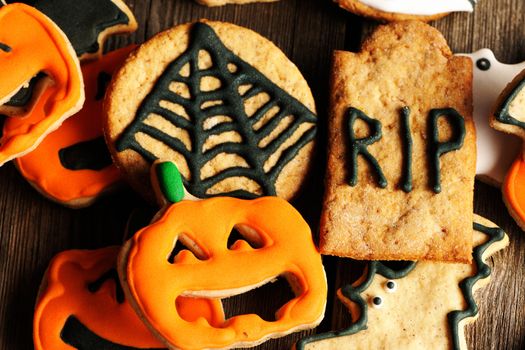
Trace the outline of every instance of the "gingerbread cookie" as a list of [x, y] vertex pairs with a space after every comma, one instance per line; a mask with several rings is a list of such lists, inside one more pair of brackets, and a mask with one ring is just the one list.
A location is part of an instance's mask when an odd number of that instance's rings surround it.
[[474, 53], [465, 55], [472, 59], [474, 66], [473, 96], [474, 104], [474, 118], [476, 126], [477, 144], [477, 167], [476, 174], [479, 179], [489, 184], [499, 187], [503, 182], [506, 174], [512, 163], [521, 149], [521, 144], [518, 138], [510, 137], [491, 128], [489, 124], [489, 117], [499, 96], [504, 89], [525, 67], [525, 62], [518, 64], [511, 65], [500, 63], [495, 57], [493, 52], [488, 49], [483, 49]]
[[381, 26], [364, 44], [361, 52], [357, 54], [339, 51], [335, 53], [332, 72], [328, 167], [324, 205], [321, 221], [321, 253], [367, 260], [431, 260], [457, 262], [469, 262], [471, 258], [472, 240], [467, 222], [473, 209], [473, 193], [475, 170], [475, 132], [472, 116], [472, 64], [470, 58], [453, 56], [442, 35], [435, 29], [419, 21], [407, 21]]
[[375, 19], [381, 21], [395, 21], [414, 20], [429, 21], [441, 18], [447, 15], [451, 12], [473, 12], [477, 0], [334, 0], [342, 8], [358, 15]]
[[[492, 127], [498, 130], [518, 137], [524, 140], [525, 136], [525, 70], [518, 74], [515, 78], [504, 90], [499, 97], [493, 114], [490, 121]], [[515, 160], [507, 174], [504, 182], [502, 186], [503, 198], [509, 212], [521, 228], [525, 230], [525, 160], [523, 150], [521, 150]]]
[[80, 109], [84, 101], [84, 87], [78, 59], [64, 33], [46, 16], [34, 8], [23, 4], [13, 4], [0, 7], [0, 65], [5, 72], [0, 89], [0, 106], [8, 101], [29, 81], [43, 71], [53, 83], [46, 85], [38, 99], [34, 109], [27, 114], [38, 113], [42, 116], [40, 120], [30, 125], [22, 123], [14, 136], [2, 135], [0, 142], [0, 166], [10, 160], [28, 153], [38, 145], [46, 135], [55, 130], [61, 123]]
[[[52, 260], [43, 281], [34, 314], [34, 345], [36, 350], [99, 349], [110, 349], [115, 350], [162, 349], [166, 347], [157, 340], [141, 321], [125, 298], [117, 275], [116, 260], [120, 247], [114, 246], [92, 251], [73, 250], [60, 253]], [[192, 320], [200, 319], [214, 324], [224, 317], [221, 303], [212, 299], [180, 298], [176, 301], [185, 319]]]
[[211, 7], [216, 6], [221, 6], [229, 4], [245, 4], [257, 2], [274, 2], [279, 0], [194, 0], [199, 4]]
[[471, 264], [452, 264], [429, 262], [408, 262], [393, 265], [379, 262], [370, 262], [364, 275], [355, 284], [343, 286], [338, 292], [338, 296], [351, 313], [353, 325], [344, 330], [315, 335], [304, 339], [297, 344], [297, 350], [352, 349], [467, 349], [464, 331], [465, 325], [475, 320], [478, 314], [478, 307], [473, 295], [477, 289], [488, 283], [491, 271], [485, 260], [508, 245], [508, 237], [502, 230], [487, 220], [476, 215], [474, 226], [474, 243], [473, 260]]
[[[153, 187], [163, 190], [165, 199], [181, 201], [165, 207], [157, 221], [136, 233], [124, 247], [120, 255], [119, 272], [125, 293], [138, 313], [154, 333], [172, 349], [225, 349], [256, 346], [268, 339], [282, 336], [297, 331], [312, 328], [320, 323], [324, 315], [327, 290], [326, 279], [320, 256], [313, 242], [310, 229], [299, 213], [288, 202], [276, 197], [266, 197], [253, 200], [246, 200], [224, 197], [193, 201], [185, 200], [181, 177], [173, 163], [154, 164], [154, 178], [158, 183]], [[226, 298], [244, 293], [275, 280], [279, 275], [286, 278], [296, 296], [280, 308], [275, 315], [275, 321], [267, 321], [255, 314], [243, 314], [232, 317], [217, 326], [199, 320], [191, 322], [182, 317], [175, 301], [182, 296], [209, 298]], [[229, 246], [228, 241], [235, 228], [241, 237]]]
[[247, 197], [274, 195], [289, 199], [297, 193], [309, 169], [317, 121], [313, 97], [304, 79], [298, 70], [279, 49], [266, 39], [251, 31], [228, 23], [202, 21], [178, 26], [157, 35], [141, 46], [118, 72], [110, 85], [105, 105], [106, 117], [105, 134], [114, 160], [135, 189], [152, 201], [152, 195], [148, 180], [150, 164], [156, 159], [173, 160], [180, 169], [189, 192], [200, 198], [221, 195]]
[[[101, 195], [112, 189], [120, 182], [121, 178], [119, 171], [113, 164], [111, 158], [104, 141], [102, 130], [102, 104], [106, 88], [115, 70], [119, 68], [129, 54], [136, 46], [131, 46], [110, 53], [95, 61], [83, 65], [82, 70], [85, 83], [86, 101], [81, 111], [64, 122], [59, 129], [48, 135], [42, 143], [32, 152], [15, 160], [15, 163], [19, 171], [32, 186], [49, 199], [70, 207], [79, 208], [90, 205]], [[43, 111], [39, 110], [27, 117], [8, 120], [4, 125], [3, 132], [4, 137], [9, 138], [16, 134], [20, 129], [41, 121]]]

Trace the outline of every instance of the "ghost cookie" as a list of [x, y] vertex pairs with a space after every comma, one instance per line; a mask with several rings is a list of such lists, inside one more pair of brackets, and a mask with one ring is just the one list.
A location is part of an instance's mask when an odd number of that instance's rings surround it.
[[429, 262], [408, 262], [393, 264], [378, 262], [370, 262], [364, 275], [353, 284], [344, 286], [338, 292], [338, 297], [348, 309], [354, 322], [348, 329], [315, 335], [302, 340], [296, 345], [296, 350], [362, 349], [467, 349], [464, 331], [464, 326], [475, 320], [478, 315], [478, 306], [473, 296], [477, 289], [488, 283], [491, 271], [485, 260], [508, 245], [508, 237], [501, 229], [487, 220], [476, 216], [474, 226], [474, 250], [471, 264], [453, 264]]
[[148, 179], [150, 165], [155, 159], [174, 160], [182, 173], [187, 191], [200, 198], [221, 195], [248, 197], [275, 195], [288, 199], [297, 193], [309, 169], [316, 129], [316, 121], [314, 100], [307, 84], [295, 65], [271, 42], [250, 30], [227, 23], [201, 21], [175, 27], [157, 35], [141, 46], [117, 73], [109, 87], [105, 106], [106, 118], [105, 133], [113, 158], [133, 187], [153, 202], [153, 198]]
[[441, 18], [452, 12], [472, 12], [476, 4], [477, 0], [334, 0], [342, 8], [358, 15], [375, 19], [381, 21], [395, 21], [414, 20], [429, 21]]
[[[82, 68], [85, 84], [86, 101], [81, 111], [64, 122], [59, 129], [48, 135], [42, 143], [32, 152], [15, 160], [15, 164], [19, 171], [30, 184], [47, 198], [64, 205], [75, 208], [85, 207], [91, 204], [100, 196], [114, 188], [120, 183], [121, 177], [118, 169], [114, 166], [104, 141], [102, 130], [102, 104], [107, 86], [113, 73], [124, 61], [135, 46], [130, 46], [110, 53], [97, 60], [84, 64]], [[36, 123], [42, 118], [42, 110], [37, 111], [26, 118], [13, 118], [4, 124], [3, 133], [4, 137], [10, 138], [17, 134], [22, 127]]]
[[339, 51], [335, 53], [332, 71], [328, 162], [325, 197], [321, 221], [321, 236], [320, 247], [322, 253], [364, 260], [429, 260], [459, 262], [467, 262], [471, 260], [472, 239], [467, 222], [473, 209], [473, 193], [475, 170], [475, 132], [472, 116], [472, 64], [470, 58], [453, 56], [442, 35], [435, 29], [419, 21], [410, 21], [381, 26], [364, 44], [359, 54]]
[[[84, 86], [79, 62], [71, 45], [64, 33], [46, 16], [34, 8], [23, 4], [13, 4], [0, 7], [0, 65], [4, 73], [1, 78], [0, 91], [0, 105], [6, 104], [29, 81], [40, 73], [45, 73], [50, 82], [42, 90], [33, 109], [20, 117], [24, 117], [15, 135], [2, 135], [0, 142], [0, 166], [8, 161], [32, 151], [42, 141], [45, 136], [60, 126], [64, 120], [80, 110], [84, 101]], [[28, 115], [40, 114], [39, 120], [33, 123], [27, 122]], [[9, 117], [6, 120], [7, 124], [14, 117]]]
[[238, 4], [238, 5], [251, 3], [258, 2], [274, 2], [279, 0], [194, 0], [199, 4], [211, 7], [216, 6], [220, 6], [230, 4]]
[[[286, 201], [277, 197], [266, 197], [250, 200], [221, 197], [202, 200], [186, 200], [181, 178], [172, 162], [154, 164], [152, 175], [156, 189], [162, 193], [167, 204], [159, 213], [155, 222], [139, 231], [125, 245], [119, 257], [119, 271], [125, 294], [142, 319], [156, 335], [166, 343], [170, 349], [226, 349], [255, 346], [269, 339], [283, 336], [293, 332], [313, 328], [322, 321], [326, 303], [327, 283], [320, 255], [314, 245], [309, 227], [298, 212]], [[296, 296], [276, 311], [274, 320], [268, 321], [255, 314], [242, 314], [234, 316], [216, 326], [200, 319], [193, 321], [184, 318], [176, 302], [181, 296], [218, 300], [242, 294], [275, 280], [280, 276], [285, 277]], [[228, 245], [229, 236], [236, 234], [238, 238]]]
[[[525, 137], [525, 70], [518, 74], [515, 78], [504, 90], [499, 97], [495, 108], [490, 120], [491, 126], [497, 130], [519, 137], [523, 140]], [[525, 230], [525, 160], [523, 150], [521, 150], [509, 170], [502, 186], [503, 199], [511, 215], [521, 228]]]
[[489, 184], [499, 187], [503, 182], [506, 174], [512, 163], [521, 150], [521, 143], [519, 138], [506, 135], [490, 127], [489, 122], [489, 117], [499, 96], [504, 89], [525, 67], [525, 62], [511, 65], [500, 63], [495, 57], [493, 52], [488, 49], [483, 49], [474, 53], [465, 55], [472, 59], [474, 67], [473, 93], [474, 109], [474, 118], [476, 126], [477, 144], [477, 167], [476, 174], [479, 179]]
[[[52, 260], [42, 283], [35, 310], [33, 328], [33, 337], [35, 350], [103, 349], [122, 350], [136, 350], [140, 349], [155, 350], [166, 349], [164, 345], [148, 330], [126, 300], [119, 281], [116, 266], [116, 260], [120, 247], [115, 246], [91, 251], [73, 250], [60, 253]], [[221, 303], [211, 299], [179, 298], [177, 303], [186, 319], [191, 320], [200, 319], [213, 324], [224, 317]]]

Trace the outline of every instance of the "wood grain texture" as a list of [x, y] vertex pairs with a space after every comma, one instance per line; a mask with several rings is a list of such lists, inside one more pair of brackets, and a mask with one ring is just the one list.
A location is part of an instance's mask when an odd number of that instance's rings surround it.
[[[0, 349], [31, 349], [32, 319], [33, 308], [41, 278], [52, 256], [62, 250], [76, 248], [96, 248], [120, 243], [128, 215], [135, 207], [143, 205], [142, 201], [127, 188], [117, 195], [104, 199], [90, 208], [76, 211], [60, 207], [37, 194], [19, 175], [10, 163], [0, 169], [0, 297]], [[335, 49], [358, 50], [361, 40], [377, 25], [338, 9], [330, 0], [283, 0], [277, 3], [208, 8], [197, 5], [192, 0], [127, 0], [141, 26], [134, 35], [111, 38], [107, 48], [121, 47], [131, 42], [140, 43], [160, 31], [177, 24], [203, 18], [229, 21], [252, 29], [271, 39], [297, 64], [310, 84], [317, 102], [321, 124], [321, 138], [318, 164], [324, 164], [324, 150], [326, 130], [327, 82], [331, 52]], [[467, 336], [470, 349], [525, 349], [525, 235], [510, 218], [501, 200], [500, 190], [476, 182], [475, 204], [476, 212], [497, 223], [509, 233], [511, 243], [509, 248], [490, 259], [494, 271], [492, 283], [479, 292], [481, 311], [477, 322], [468, 327]], [[525, 60], [525, 3], [521, 0], [481, 0], [474, 14], [454, 14], [433, 24], [443, 32], [454, 52], [471, 52], [484, 47], [491, 47], [500, 61], [511, 63]], [[359, 264], [341, 264], [339, 259], [325, 258], [330, 283], [329, 302], [326, 318], [317, 331], [342, 328], [350, 323], [348, 314], [334, 297], [335, 287], [348, 282], [360, 272]], [[277, 307], [283, 301], [271, 297], [285, 285], [278, 284], [247, 296], [235, 299], [227, 303], [230, 314], [242, 311], [258, 311], [264, 314]], [[322, 192], [323, 165], [319, 165], [309, 181], [307, 193], [295, 202], [315, 230], [318, 221]], [[259, 349], [289, 349], [294, 341], [309, 332], [304, 332], [260, 345]]]

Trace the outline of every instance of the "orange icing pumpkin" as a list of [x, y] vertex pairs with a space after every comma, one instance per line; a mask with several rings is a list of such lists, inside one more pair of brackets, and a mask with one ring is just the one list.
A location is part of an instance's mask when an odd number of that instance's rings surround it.
[[[116, 260], [120, 247], [115, 246], [92, 251], [73, 250], [60, 253], [52, 261], [46, 275], [36, 308], [34, 318], [34, 344], [36, 350], [110, 349], [121, 350], [165, 348], [146, 327], [125, 299], [116, 273]], [[185, 298], [180, 301], [186, 319], [192, 320], [202, 316], [214, 325], [224, 317], [220, 301], [190, 298]]]
[[[0, 166], [12, 159], [28, 152], [38, 145], [47, 134], [57, 128], [65, 119], [78, 111], [84, 102], [83, 82], [78, 59], [68, 40], [63, 33], [53, 22], [40, 12], [32, 7], [19, 3], [0, 7], [0, 65], [3, 73], [0, 79], [0, 103], [5, 103], [26, 83], [40, 72], [44, 72], [52, 81], [42, 93], [32, 110], [28, 111], [27, 115], [19, 117], [28, 123], [22, 123], [11, 135], [3, 135], [0, 141]], [[35, 113], [40, 114], [41, 118], [37, 121], [29, 123], [28, 119]], [[7, 118], [6, 123], [11, 121], [19, 118]]]
[[[91, 204], [96, 197], [113, 186], [121, 180], [120, 173], [112, 163], [109, 153], [105, 147], [102, 130], [102, 106], [106, 86], [115, 70], [120, 66], [129, 54], [137, 46], [133, 45], [110, 53], [95, 61], [83, 65], [82, 70], [84, 78], [86, 91], [86, 101], [81, 111], [65, 121], [58, 129], [46, 137], [44, 141], [32, 152], [15, 160], [16, 166], [24, 177], [40, 192], [46, 196], [58, 202], [77, 207]], [[42, 120], [42, 109], [23, 119], [18, 118], [9, 121], [4, 128], [4, 136], [9, 137], [25, 126]]]
[[507, 174], [502, 187], [503, 197], [511, 215], [516, 218], [520, 218], [516, 222], [522, 226], [520, 223], [525, 217], [525, 161], [520, 154], [513, 164]]
[[[269, 338], [281, 336], [317, 325], [323, 319], [327, 293], [327, 284], [320, 255], [313, 243], [309, 226], [292, 206], [284, 200], [274, 197], [266, 197], [254, 200], [244, 200], [221, 197], [192, 202], [185, 200], [169, 206], [158, 221], [141, 230], [130, 240], [121, 253], [121, 276], [125, 282], [124, 288], [134, 301], [134, 305], [149, 325], [171, 348], [192, 349], [246, 347], [258, 344]], [[220, 326], [213, 326], [203, 317], [191, 322], [184, 318], [175, 302], [180, 296], [220, 298], [236, 295], [271, 281], [280, 275], [286, 277], [297, 296], [276, 311], [276, 321], [268, 322], [254, 314], [239, 315], [223, 321]], [[257, 248], [253, 248], [244, 240], [237, 240], [228, 250], [227, 241], [234, 226], [247, 238], [257, 243]], [[178, 240], [191, 250], [183, 250], [174, 256], [172, 252]]]

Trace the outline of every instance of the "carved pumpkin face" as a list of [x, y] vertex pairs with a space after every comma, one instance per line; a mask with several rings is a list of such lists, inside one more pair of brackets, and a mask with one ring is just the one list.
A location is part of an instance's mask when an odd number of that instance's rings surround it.
[[[91, 204], [96, 197], [116, 184], [121, 178], [120, 173], [113, 164], [103, 138], [102, 127], [102, 105], [106, 87], [110, 80], [112, 75], [136, 46], [134, 45], [110, 53], [97, 60], [81, 66], [85, 83], [86, 101], [81, 111], [67, 120], [55, 131], [46, 137], [44, 141], [33, 151], [27, 155], [16, 159], [16, 166], [28, 181], [47, 197], [64, 204], [76, 207]], [[9, 138], [16, 134], [22, 126], [37, 122], [43, 118], [41, 109], [25, 119], [12, 118], [4, 126], [4, 136]]]
[[[146, 322], [170, 347], [188, 349], [244, 347], [257, 344], [271, 337], [280, 336], [317, 325], [323, 317], [326, 301], [327, 285], [320, 255], [314, 245], [309, 227], [298, 212], [287, 201], [274, 197], [266, 197], [250, 201], [224, 197], [193, 202], [184, 201], [171, 205], [158, 221], [136, 233], [123, 249], [120, 257], [125, 290]], [[202, 318], [192, 321], [185, 320], [175, 302], [180, 296], [219, 298], [237, 295], [274, 280], [279, 276], [285, 276], [297, 296], [276, 311], [276, 321], [268, 322], [253, 314], [238, 315], [224, 321], [218, 326], [214, 326]], [[237, 240], [229, 249], [227, 242], [234, 226], [246, 240]], [[189, 248], [173, 254], [178, 242]]]
[[43, 72], [54, 82], [45, 86], [33, 109], [26, 113], [30, 116], [34, 109], [41, 111], [43, 118], [33, 125], [23, 125], [16, 136], [9, 138], [2, 137], [0, 149], [0, 165], [31, 150], [42, 140], [45, 135], [60, 125], [62, 121], [80, 109], [84, 100], [83, 82], [78, 60], [74, 51], [62, 31], [50, 20], [44, 15], [32, 7], [22, 4], [12, 4], [0, 8], [0, 66], [5, 74], [2, 74], [0, 88], [0, 104], [6, 103], [17, 91], [39, 73]]
[[[116, 260], [120, 247], [115, 246], [93, 251], [84, 251], [74, 250], [61, 253], [54, 258], [46, 274], [35, 311], [34, 324], [34, 342], [36, 350], [87, 349], [142, 349], [165, 348], [146, 327], [125, 299], [117, 277]], [[186, 319], [192, 320], [198, 317], [203, 317], [213, 324], [217, 324], [223, 317], [222, 307], [218, 301], [187, 298], [180, 301]]]

